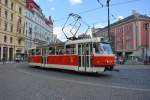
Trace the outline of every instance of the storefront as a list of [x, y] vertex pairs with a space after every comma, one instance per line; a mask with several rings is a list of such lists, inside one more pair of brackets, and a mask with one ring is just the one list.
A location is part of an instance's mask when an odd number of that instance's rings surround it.
[[23, 49], [21, 48], [17, 48], [15, 56], [15, 61], [25, 61], [26, 57], [26, 55]]

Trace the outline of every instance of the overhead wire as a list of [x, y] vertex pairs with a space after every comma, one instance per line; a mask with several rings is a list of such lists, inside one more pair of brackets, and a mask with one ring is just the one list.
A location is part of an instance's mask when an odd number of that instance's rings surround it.
[[[94, 9], [90, 9], [83, 11], [82, 11], [77, 14], [83, 14], [91, 12], [93, 12], [100, 9], [108, 7], [107, 6], [106, 4], [105, 6], [93, 8]], [[120, 5], [127, 4], [139, 1], [140, 0], [127, 0], [129, 1], [115, 3], [110, 5], [111, 6], [115, 6]], [[55, 22], [64, 21], [62, 20], [66, 19], [66, 17], [63, 17], [54, 21]]]
[[[108, 6], [106, 5], [104, 6], [103, 4], [103, 6], [94, 8], [93, 9], [89, 9], [84, 11], [79, 12], [78, 14], [86, 14], [87, 13], [96, 11], [100, 9], [105, 8]], [[133, 0], [135, 1], [131, 0], [127, 0], [129, 1], [115, 3], [110, 5], [111, 7], [114, 6], [127, 4], [139, 1], [140, 0]], [[54, 20], [54, 22], [57, 22], [55, 23], [62, 21], [63, 21], [67, 18], [66, 17], [62, 17], [62, 18]], [[87, 25], [88, 25], [89, 28], [89, 24], [88, 24], [82, 20], [83, 23]], [[112, 15], [112, 17], [113, 17], [113, 16]], [[97, 22], [98, 22], [98, 21], [97, 20]]]

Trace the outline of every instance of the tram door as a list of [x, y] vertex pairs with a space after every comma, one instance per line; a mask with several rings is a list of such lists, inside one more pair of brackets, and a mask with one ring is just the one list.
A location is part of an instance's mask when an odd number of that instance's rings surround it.
[[92, 58], [91, 54], [92, 50], [91, 52], [92, 48], [91, 50], [92, 46], [90, 43], [85, 43], [87, 44], [80, 44], [78, 45], [78, 49], [79, 63], [79, 69], [77, 70], [88, 71], [89, 68], [90, 70], [91, 64], [91, 56]]
[[42, 48], [42, 67], [45, 67], [47, 63], [47, 49], [46, 48]]

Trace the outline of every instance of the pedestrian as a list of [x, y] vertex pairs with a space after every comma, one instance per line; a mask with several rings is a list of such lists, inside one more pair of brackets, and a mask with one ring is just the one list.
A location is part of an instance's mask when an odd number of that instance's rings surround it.
[[120, 57], [119, 59], [119, 63], [122, 64], [123, 64], [123, 57]]
[[3, 56], [2, 61], [4, 65], [5, 63], [5, 58]]

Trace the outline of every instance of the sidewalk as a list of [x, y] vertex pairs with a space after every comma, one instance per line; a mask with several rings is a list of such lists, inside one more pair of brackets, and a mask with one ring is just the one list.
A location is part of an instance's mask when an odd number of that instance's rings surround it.
[[[8, 61], [6, 62], [4, 63], [6, 64], [13, 63], [17, 63], [13, 61]], [[0, 62], [0, 64], [3, 64], [3, 62]]]

